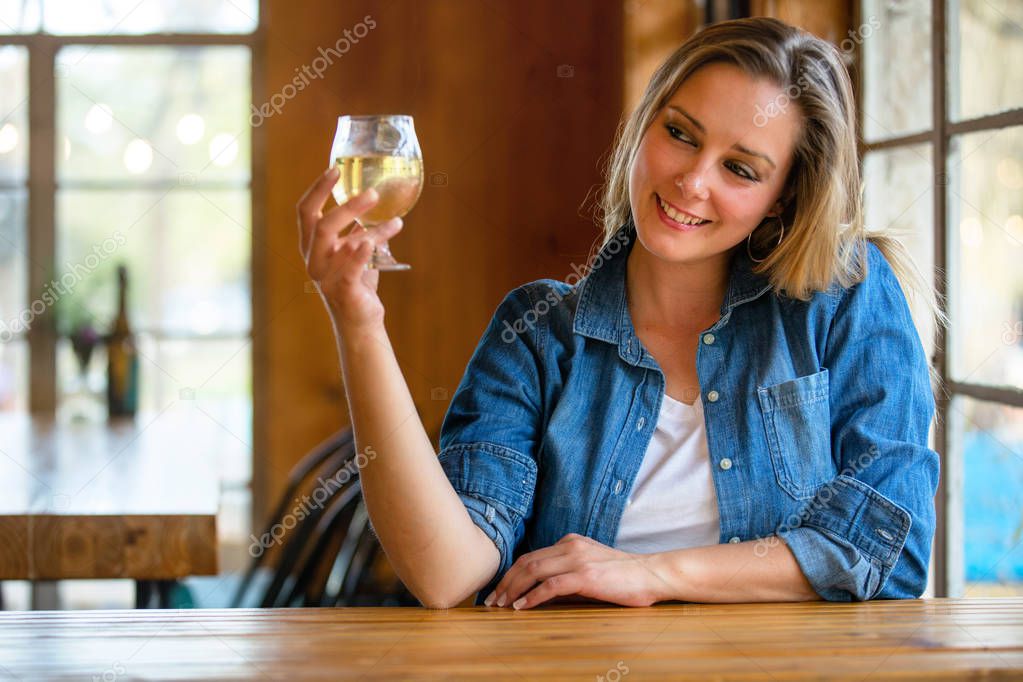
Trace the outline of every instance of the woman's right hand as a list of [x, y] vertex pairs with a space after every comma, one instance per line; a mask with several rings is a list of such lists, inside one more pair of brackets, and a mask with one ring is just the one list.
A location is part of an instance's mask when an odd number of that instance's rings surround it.
[[371, 208], [380, 199], [373, 188], [324, 213], [324, 205], [338, 179], [338, 168], [332, 167], [310, 186], [297, 205], [300, 247], [308, 275], [317, 286], [339, 333], [343, 333], [376, 328], [383, 323], [384, 308], [377, 294], [379, 270], [366, 268], [375, 246], [384, 243], [400, 231], [402, 224], [401, 218], [394, 218], [369, 230], [355, 223], [355, 219]]

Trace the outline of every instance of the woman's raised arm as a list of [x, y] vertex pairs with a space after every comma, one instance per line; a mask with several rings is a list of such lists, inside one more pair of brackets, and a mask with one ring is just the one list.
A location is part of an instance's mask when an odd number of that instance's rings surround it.
[[359, 473], [370, 520], [398, 576], [424, 605], [435, 609], [455, 606], [490, 581], [499, 567], [499, 553], [493, 541], [475, 524], [445, 474], [418, 414], [384, 327], [384, 308], [377, 294], [379, 271], [365, 269], [375, 245], [384, 243], [401, 229], [400, 217], [367, 231], [353, 221], [379, 199], [372, 189], [325, 213], [323, 207], [338, 174], [332, 167], [311, 186], [297, 205], [301, 250], [310, 278], [315, 282], [333, 323], [357, 448], [361, 451], [370, 448], [377, 454]]

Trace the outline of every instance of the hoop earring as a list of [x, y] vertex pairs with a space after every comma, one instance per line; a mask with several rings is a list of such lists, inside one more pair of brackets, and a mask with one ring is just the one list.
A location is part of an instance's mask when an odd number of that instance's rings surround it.
[[[754, 257], [752, 254], [750, 246], [752, 234], [752, 231], [747, 238], [747, 253], [751, 261], [755, 263], [761, 263], [767, 260], [767, 257], [759, 259]], [[785, 227], [780, 215], [775, 218], [778, 221], [780, 228], [779, 238], [775, 248], [780, 245], [784, 236], [784, 231]]]

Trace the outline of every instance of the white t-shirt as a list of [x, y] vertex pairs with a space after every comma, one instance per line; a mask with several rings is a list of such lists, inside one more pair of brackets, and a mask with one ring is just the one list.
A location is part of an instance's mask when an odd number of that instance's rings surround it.
[[664, 394], [657, 424], [633, 486], [619, 525], [615, 548], [632, 553], [652, 553], [720, 543], [720, 520], [707, 443], [702, 401], [698, 398], [692, 406]]

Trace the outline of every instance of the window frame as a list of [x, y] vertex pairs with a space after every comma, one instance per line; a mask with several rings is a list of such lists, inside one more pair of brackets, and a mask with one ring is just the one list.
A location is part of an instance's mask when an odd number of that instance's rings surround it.
[[[22, 185], [27, 194], [26, 221], [27, 291], [29, 302], [48, 285], [47, 273], [56, 272], [56, 203], [58, 187], [56, 173], [56, 65], [56, 56], [61, 49], [71, 46], [245, 46], [250, 52], [250, 104], [262, 101], [264, 63], [263, 46], [268, 0], [259, 0], [256, 29], [248, 33], [66, 34], [30, 33], [0, 35], [0, 46], [13, 45], [26, 47], [28, 55], [28, 164], [26, 182]], [[57, 348], [59, 340], [53, 308], [48, 308], [21, 337], [28, 343], [28, 412], [38, 415], [55, 416], [60, 396], [57, 377]], [[262, 164], [264, 146], [260, 129], [254, 126], [251, 130], [251, 147], [248, 189], [250, 196], [251, 235], [249, 261], [251, 295], [250, 325], [246, 334], [229, 337], [245, 339], [251, 344], [262, 319], [260, 302], [263, 298], [253, 274], [261, 261], [255, 245], [262, 241], [264, 218], [262, 207], [257, 200], [261, 183], [256, 171]], [[158, 340], [165, 338], [211, 338], [199, 335], [162, 334], [155, 330], [142, 330]], [[255, 376], [256, 364], [251, 361], [253, 401], [256, 388], [262, 381]]]
[[[949, 78], [957, 74], [949, 68], [949, 29], [955, 29], [957, 16], [950, 16], [950, 0], [931, 0], [931, 41], [930, 45], [932, 105], [930, 128], [923, 131], [866, 142], [863, 134], [865, 113], [862, 103], [865, 96], [863, 43], [857, 46], [856, 93], [861, 106], [857, 122], [861, 169], [866, 153], [907, 147], [919, 144], [931, 144], [933, 173], [933, 245], [934, 272], [932, 280], [942, 312], [949, 314], [948, 299], [952, 283], [949, 279], [949, 249], [952, 232], [949, 225], [948, 158], [954, 136], [1023, 125], [1023, 107], [958, 121], [950, 121]], [[942, 474], [936, 498], [936, 529], [933, 552], [934, 564], [934, 591], [936, 597], [958, 596], [965, 582], [951, 568], [964, 566], [962, 475], [962, 464], [957, 453], [950, 453], [949, 446], [954, 426], [949, 424], [951, 403], [957, 397], [967, 397], [1014, 407], [1023, 407], [1023, 390], [1010, 387], [999, 387], [954, 380], [950, 374], [948, 347], [950, 330], [936, 324], [932, 364], [942, 385], [935, 396], [936, 408], [934, 428], [935, 449], [939, 453]], [[855, 3], [854, 12], [856, 26], [863, 22], [864, 9], [862, 0]]]

